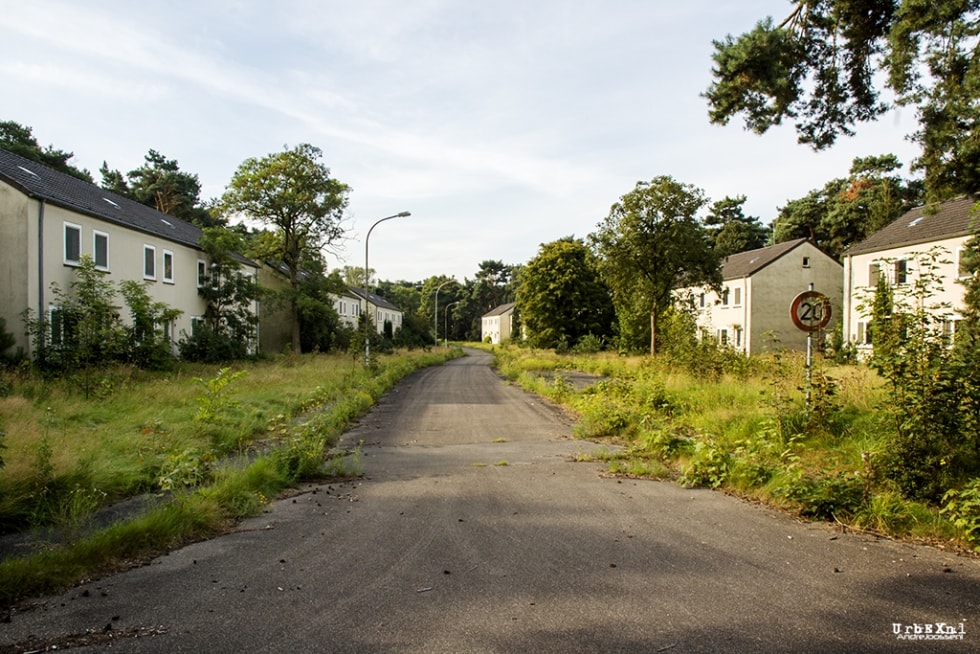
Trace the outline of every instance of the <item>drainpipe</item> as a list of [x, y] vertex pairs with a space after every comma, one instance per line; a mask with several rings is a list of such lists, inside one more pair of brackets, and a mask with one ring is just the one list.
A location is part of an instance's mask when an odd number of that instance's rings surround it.
[[[38, 311], [37, 316], [41, 330], [46, 330], [46, 314], [44, 308], [44, 224], [45, 200], [39, 198], [38, 223], [38, 261], [37, 265], [38, 287], [37, 293]], [[44, 357], [43, 346], [45, 339], [40, 337], [37, 342], [42, 351], [37, 353], [32, 353], [32, 356], [39, 356]], [[26, 350], [31, 351], [31, 343], [28, 343]]]

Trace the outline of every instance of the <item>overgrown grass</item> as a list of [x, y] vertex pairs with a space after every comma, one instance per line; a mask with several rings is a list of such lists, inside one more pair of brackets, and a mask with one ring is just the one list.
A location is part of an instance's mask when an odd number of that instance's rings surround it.
[[[719, 375], [704, 376], [659, 358], [563, 355], [498, 346], [493, 349], [500, 373], [527, 388], [577, 412], [576, 436], [622, 445], [619, 455], [608, 457], [611, 473], [668, 480], [691, 486], [710, 487], [759, 500], [808, 518], [840, 522], [845, 525], [897, 537], [912, 537], [970, 546], [971, 527], [980, 536], [980, 501], [961, 502], [946, 510], [952, 520], [939, 511], [942, 507], [905, 499], [880, 471], [880, 463], [889, 446], [892, 425], [880, 407], [888, 401], [887, 389], [875, 372], [864, 366], [836, 366], [822, 360], [815, 363], [809, 405], [805, 402], [805, 367], [802, 355], [784, 354], [752, 358]], [[576, 370], [603, 375], [593, 386], [577, 392], [557, 376], [563, 370]]]
[[[255, 512], [284, 489], [304, 479], [354, 476], [360, 473], [360, 452], [331, 452], [341, 432], [402, 377], [419, 368], [439, 363], [459, 354], [458, 349], [447, 353], [410, 353], [377, 357], [371, 371], [351, 362], [350, 357], [321, 355], [283, 358], [235, 367], [234, 371], [204, 366], [186, 366], [173, 373], [154, 375], [128, 369], [104, 371], [99, 400], [84, 400], [68, 380], [40, 380], [21, 371], [5, 371], [2, 378], [9, 395], [0, 399], [0, 420], [5, 432], [4, 468], [0, 471], [0, 533], [43, 527], [60, 533], [63, 544], [49, 550], [0, 562], [0, 605], [59, 588], [140, 557], [146, 557], [185, 542], [221, 532], [229, 523]], [[132, 496], [166, 490], [173, 494], [141, 516], [93, 534], [84, 529], [90, 515], [105, 504]]]

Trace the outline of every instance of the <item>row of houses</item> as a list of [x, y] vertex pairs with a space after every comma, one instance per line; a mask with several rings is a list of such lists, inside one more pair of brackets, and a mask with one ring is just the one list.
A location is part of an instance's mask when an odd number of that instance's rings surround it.
[[[207, 306], [197, 291], [207, 278], [211, 263], [200, 246], [202, 229], [134, 201], [12, 153], [0, 149], [0, 316], [16, 340], [15, 347], [30, 355], [31, 344], [21, 328], [23, 311], [30, 309], [39, 317], [57, 310], [51, 284], [67, 290], [84, 255], [92, 258], [95, 266], [117, 284], [128, 279], [146, 283], [151, 298], [181, 312], [172, 323], [161, 326], [174, 343], [192, 330]], [[402, 311], [385, 299], [357, 288], [350, 288], [333, 303], [343, 323], [354, 327], [363, 311], [370, 312], [380, 333], [388, 322], [396, 332], [402, 323]], [[289, 314], [282, 308], [261, 306], [257, 301], [251, 309], [259, 318], [257, 346], [261, 352], [280, 352], [290, 341]], [[238, 256], [241, 271], [264, 287], [281, 290], [288, 282], [277, 267]]]
[[[677, 289], [674, 299], [694, 309], [700, 338], [709, 338], [749, 355], [778, 349], [805, 350], [808, 336], [817, 327], [812, 321], [802, 321], [807, 310], [818, 314], [821, 336], [840, 327], [843, 337], [862, 353], [871, 349], [870, 300], [881, 275], [895, 290], [913, 289], [924, 274], [934, 277], [933, 292], [926, 305], [949, 307], [941, 329], [948, 334], [954, 334], [959, 310], [963, 309], [965, 289], [960, 282], [967, 274], [963, 256], [975, 231], [975, 198], [961, 197], [941, 204], [916, 207], [845, 252], [842, 264], [803, 238], [728, 256], [723, 262], [721, 291], [699, 286]], [[514, 307], [512, 303], [495, 308], [482, 317], [482, 339], [496, 344], [512, 336]], [[820, 305], [800, 303], [801, 298], [820, 297]]]
[[772, 349], [805, 349], [810, 323], [800, 324], [798, 297], [812, 290], [828, 302], [818, 310], [830, 313], [821, 331], [826, 334], [840, 327], [844, 339], [863, 353], [872, 347], [869, 306], [880, 276], [899, 292], [914, 290], [925, 274], [932, 278], [931, 296], [924, 299], [923, 308], [949, 307], [941, 329], [951, 336], [964, 306], [965, 288], [960, 282], [968, 273], [964, 264], [967, 245], [975, 232], [976, 198], [962, 197], [941, 204], [920, 206], [908, 212], [845, 252], [842, 264], [803, 238], [726, 257], [722, 267], [723, 284], [720, 293], [699, 286], [678, 290], [676, 297], [694, 304], [700, 335], [714, 337], [717, 341], [750, 355]]

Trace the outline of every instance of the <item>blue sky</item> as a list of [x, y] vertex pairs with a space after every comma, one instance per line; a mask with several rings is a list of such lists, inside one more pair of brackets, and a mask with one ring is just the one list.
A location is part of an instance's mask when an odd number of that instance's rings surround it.
[[916, 127], [912, 110], [894, 113], [820, 154], [798, 144], [790, 126], [757, 137], [735, 121], [724, 127], [709, 124], [703, 93], [710, 83], [712, 40], [744, 32], [766, 15], [781, 20], [792, 6], [787, 0], [663, 2], [659, 0], [382, 0], [172, 1], [168, 2], [0, 0], [0, 118], [31, 126], [40, 143], [75, 152], [74, 164], [97, 174], [103, 161], [124, 172], [140, 166], [148, 149], [156, 149], [201, 179], [203, 198], [219, 197], [240, 162], [307, 141], [321, 148], [334, 176], [351, 186], [347, 246], [330, 265], [364, 265], [364, 234], [376, 219], [408, 209], [413, 217], [385, 222], [370, 235], [370, 263], [381, 279], [421, 280], [438, 274], [472, 278], [484, 259], [525, 264], [542, 244], [569, 235], [584, 237], [608, 214], [609, 207], [639, 182], [664, 174], [702, 189], [711, 200], [746, 194], [746, 212], [769, 224], [783, 204], [846, 174], [854, 157], [893, 152], [907, 165], [918, 151], [904, 139]]

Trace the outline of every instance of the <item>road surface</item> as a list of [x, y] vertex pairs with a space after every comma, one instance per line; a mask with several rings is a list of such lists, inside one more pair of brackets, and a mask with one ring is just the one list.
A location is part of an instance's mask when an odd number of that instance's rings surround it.
[[[600, 447], [570, 438], [571, 423], [547, 403], [502, 382], [488, 367], [489, 356], [475, 351], [465, 358], [414, 374], [384, 398], [344, 439], [363, 448], [364, 477], [354, 482], [312, 485], [223, 537], [182, 548], [144, 567], [108, 577], [41, 601], [0, 626], [0, 652], [45, 649], [155, 653], [188, 652], [952, 652], [980, 652], [980, 562], [936, 549], [842, 533], [827, 525], [801, 523], [788, 516], [711, 491], [686, 489], [675, 484], [608, 477], [599, 463], [574, 462], [574, 456]], [[937, 632], [949, 630], [953, 639], [937, 640]]]

